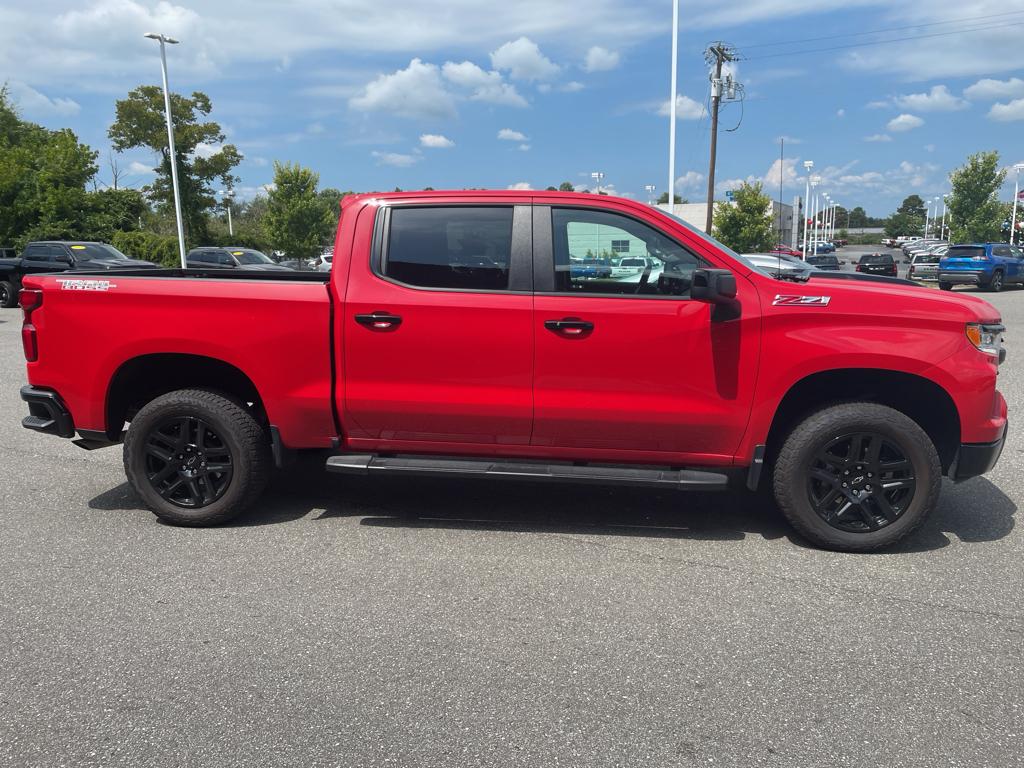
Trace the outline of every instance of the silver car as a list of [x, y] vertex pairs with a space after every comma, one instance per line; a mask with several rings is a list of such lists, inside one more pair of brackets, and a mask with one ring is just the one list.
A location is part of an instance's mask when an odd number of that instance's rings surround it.
[[918, 253], [913, 256], [911, 264], [908, 271], [908, 279], [915, 280], [922, 280], [937, 281], [941, 254], [931, 253]]

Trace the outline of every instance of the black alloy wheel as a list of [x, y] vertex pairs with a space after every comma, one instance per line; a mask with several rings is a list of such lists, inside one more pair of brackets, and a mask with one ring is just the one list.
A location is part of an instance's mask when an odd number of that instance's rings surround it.
[[902, 448], [887, 436], [872, 432], [859, 432], [840, 435], [831, 440], [814, 455], [807, 471], [807, 492], [810, 503], [816, 514], [830, 526], [851, 533], [865, 533], [879, 530], [895, 522], [913, 501], [917, 486], [912, 463]]
[[1001, 292], [1003, 285], [1003, 277], [1002, 272], [998, 270], [994, 272], [989, 284], [989, 290], [993, 292]]
[[167, 502], [186, 509], [200, 509], [217, 501], [229, 487], [234, 471], [232, 454], [224, 439], [204, 420], [195, 416], [182, 416], [161, 421], [147, 433], [145, 441], [145, 475], [152, 488]]

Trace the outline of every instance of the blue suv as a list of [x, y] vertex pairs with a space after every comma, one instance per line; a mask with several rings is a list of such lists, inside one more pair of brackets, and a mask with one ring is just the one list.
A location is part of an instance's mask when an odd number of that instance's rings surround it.
[[975, 285], [990, 291], [999, 292], [1006, 284], [1024, 284], [1024, 252], [1019, 247], [1001, 243], [952, 245], [940, 260], [938, 277], [939, 287], [943, 290], [951, 290], [954, 284], [966, 284]]

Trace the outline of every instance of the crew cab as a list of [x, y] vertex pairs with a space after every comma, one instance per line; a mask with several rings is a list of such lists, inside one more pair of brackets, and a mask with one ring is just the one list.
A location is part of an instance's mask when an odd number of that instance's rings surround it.
[[[561, 192], [428, 192], [349, 195], [342, 202], [331, 273], [212, 270], [117, 271], [70, 277], [28, 276], [20, 296], [29, 384], [21, 393], [28, 406], [25, 428], [71, 439], [90, 449], [122, 442], [126, 476], [140, 497], [165, 522], [197, 526], [224, 522], [256, 503], [273, 467], [286, 464], [296, 451], [324, 451], [326, 470], [347, 475], [443, 477], [616, 484], [712, 492], [734, 485], [771, 491], [781, 511], [800, 533], [819, 546], [866, 551], [894, 544], [919, 526], [936, 506], [943, 474], [959, 481], [984, 473], [997, 462], [1005, 438], [1008, 406], [996, 387], [1004, 333], [997, 310], [977, 297], [931, 291], [908, 281], [808, 269], [776, 278], [667, 212], [628, 199]], [[615, 239], [649, 264], [631, 279], [578, 271], [576, 264]]]
[[951, 290], [954, 285], [961, 284], [973, 285], [994, 292], [999, 292], [1007, 284], [1024, 284], [1024, 252], [1020, 248], [1003, 243], [984, 243], [980, 244], [964, 244], [951, 246], [940, 260], [938, 278], [940, 289]]
[[17, 305], [17, 292], [25, 276], [77, 270], [107, 270], [131, 268], [155, 269], [157, 265], [150, 262], [130, 258], [109, 244], [85, 241], [36, 241], [27, 244], [20, 258], [0, 259], [0, 307], [13, 307]]

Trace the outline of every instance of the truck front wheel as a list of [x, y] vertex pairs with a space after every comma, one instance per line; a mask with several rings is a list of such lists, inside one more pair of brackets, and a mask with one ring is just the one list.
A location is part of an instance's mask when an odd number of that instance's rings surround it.
[[835, 405], [812, 414], [795, 427], [785, 441], [776, 461], [773, 476], [774, 495], [782, 513], [803, 536], [824, 548], [845, 551], [870, 551], [893, 545], [919, 527], [937, 503], [941, 482], [941, 467], [935, 447], [923, 429], [905, 414], [885, 406], [867, 402]]
[[158, 397], [143, 407], [132, 421], [124, 443], [124, 464], [128, 481], [147, 505], [160, 519], [176, 525], [207, 526], [224, 522], [238, 515], [256, 500], [265, 486], [269, 472], [268, 449], [265, 431], [243, 404], [218, 393], [205, 390], [179, 390]]

